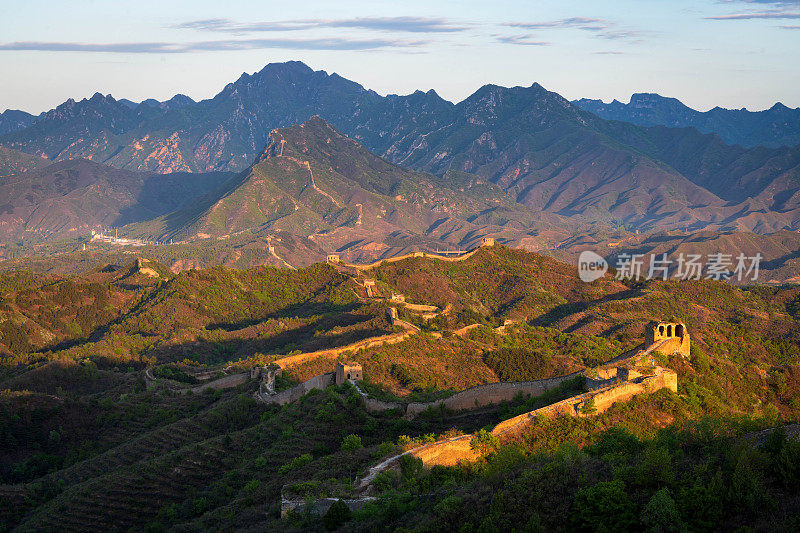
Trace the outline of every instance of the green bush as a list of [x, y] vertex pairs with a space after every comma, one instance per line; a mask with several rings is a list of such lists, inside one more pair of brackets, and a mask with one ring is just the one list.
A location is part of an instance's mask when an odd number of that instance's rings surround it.
[[596, 413], [597, 411], [594, 398], [590, 398], [585, 401], [579, 410], [581, 414], [588, 415]]
[[635, 504], [629, 499], [625, 485], [621, 480], [606, 482], [600, 482], [590, 487], [581, 489], [577, 492], [573, 504], [573, 514], [571, 518], [573, 526], [579, 531], [608, 532], [629, 531], [637, 525]]
[[351, 434], [344, 437], [341, 446], [341, 450], [346, 452], [353, 451], [363, 448], [361, 437], [357, 435]]
[[351, 516], [351, 511], [348, 505], [344, 502], [340, 500], [336, 500], [330, 507], [323, 517], [323, 523], [326, 529], [331, 531], [339, 528], [341, 525], [350, 520]]
[[424, 471], [423, 462], [421, 459], [414, 456], [409, 453], [401, 456], [399, 460], [402, 476], [406, 479], [412, 479], [417, 477]]
[[287, 463], [278, 468], [278, 475], [283, 475], [292, 470], [299, 468], [308, 464], [313, 461], [313, 457], [309, 452], [300, 456], [294, 458]]
[[669, 489], [663, 488], [655, 493], [648, 502], [643, 509], [640, 516], [641, 524], [645, 527], [646, 531], [654, 533], [679, 533], [686, 530]]
[[470, 443], [472, 449], [476, 450], [482, 454], [485, 455], [495, 451], [499, 445], [499, 441], [497, 437], [490, 432], [482, 428], [472, 439]]

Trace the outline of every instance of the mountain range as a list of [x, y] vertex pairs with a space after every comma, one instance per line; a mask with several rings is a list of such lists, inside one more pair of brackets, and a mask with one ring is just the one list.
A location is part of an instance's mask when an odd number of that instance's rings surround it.
[[[48, 164], [46, 160], [27, 165], [31, 170], [0, 178], [0, 242], [22, 238], [77, 237], [88, 235], [91, 231], [151, 219], [183, 207], [200, 195], [215, 189], [231, 175], [224, 173], [191, 173], [179, 172], [161, 175], [117, 169], [85, 159], [71, 159]], [[5, 154], [0, 150], [0, 159]]]
[[[138, 104], [99, 93], [82, 101], [70, 100], [35, 119], [28, 125], [0, 136], [0, 195], [6, 197], [2, 226], [8, 238], [32, 232], [40, 236], [76, 235], [93, 227], [120, 226], [126, 235], [159, 239], [228, 238], [243, 231], [278, 232], [315, 241], [321, 250], [345, 252], [356, 258], [378, 257], [416, 247], [464, 248], [487, 236], [534, 250], [574, 246], [578, 242], [618, 242], [638, 233], [696, 235], [705, 232], [770, 234], [800, 229], [800, 146], [745, 147], [723, 141], [724, 131], [705, 133], [682, 124], [659, 125], [693, 113], [655, 95], [647, 109], [668, 109], [649, 114], [648, 125], [604, 118], [586, 110], [588, 100], [571, 102], [535, 83], [528, 87], [485, 86], [455, 105], [432, 91], [382, 96], [336, 74], [316, 71], [299, 62], [270, 64], [254, 75], [244, 74], [211, 99], [198, 102], [179, 94], [166, 102], [147, 100]], [[789, 112], [782, 139], [800, 124]], [[748, 111], [736, 114], [741, 132]]]
[[651, 93], [634, 93], [627, 104], [614, 100], [609, 105], [598, 99], [583, 99], [572, 101], [575, 105], [600, 117], [609, 120], [617, 120], [645, 126], [692, 127], [703, 133], [716, 133], [726, 144], [736, 144], [747, 147], [765, 146], [775, 148], [782, 146], [794, 146], [800, 144], [800, 108], [792, 109], [778, 102], [766, 110], [753, 112], [743, 109], [734, 110], [717, 107], [705, 112], [694, 110], [678, 100]]

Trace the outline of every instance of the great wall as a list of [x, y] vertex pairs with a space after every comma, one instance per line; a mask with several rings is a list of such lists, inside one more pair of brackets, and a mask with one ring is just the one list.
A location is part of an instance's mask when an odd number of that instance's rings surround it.
[[[408, 404], [405, 415], [418, 414], [421, 410], [443, 406], [449, 409], [464, 410], [507, 400], [520, 393], [532, 395], [542, 394], [568, 380], [583, 375], [587, 391], [501, 422], [492, 429], [491, 434], [500, 443], [510, 442], [527, 428], [537, 423], [540, 417], [570, 416], [577, 417], [601, 414], [616, 403], [628, 401], [638, 395], [651, 394], [665, 388], [677, 393], [677, 375], [674, 371], [656, 365], [655, 352], [667, 355], [678, 354], [686, 358], [690, 357], [690, 337], [683, 323], [653, 322], [647, 326], [645, 341], [640, 347], [622, 354], [600, 367], [551, 379], [527, 382], [505, 382], [473, 387], [444, 400], [427, 404]], [[356, 482], [355, 489], [360, 497], [341, 500], [354, 511], [375, 498], [369, 495], [372, 483], [380, 473], [398, 468], [402, 456], [411, 455], [421, 460], [424, 466], [453, 466], [462, 461], [475, 461], [481, 457], [481, 451], [474, 445], [477, 434], [467, 434], [446, 438], [409, 449], [385, 459], [369, 469], [365, 475]], [[281, 516], [286, 516], [289, 512], [302, 510], [310, 506], [311, 511], [322, 515], [337, 498], [313, 501], [288, 498], [281, 492]], [[397, 408], [401, 405], [372, 400], [362, 393], [367, 410]], [[327, 375], [331, 385], [334, 381], [332, 373]], [[356, 388], [357, 380], [349, 380]]]
[[360, 264], [347, 263], [341, 260], [339, 255], [335, 254], [329, 254], [326, 258], [327, 262], [340, 265], [358, 271], [364, 271], [373, 269], [381, 265], [400, 261], [411, 258], [419, 258], [434, 259], [442, 261], [453, 262], [463, 261], [471, 257], [475, 254], [483, 247], [490, 247], [496, 244], [495, 238], [484, 238], [479, 246], [464, 252], [449, 252], [460, 254], [454, 257], [428, 252], [419, 251], [413, 252], [407, 254], [380, 259], [372, 263]]
[[[183, 391], [201, 392], [206, 389], [234, 387], [256, 379], [260, 383], [253, 396], [261, 403], [283, 405], [297, 401], [309, 392], [348, 382], [359, 392], [367, 411], [377, 412], [394, 410], [409, 420], [428, 410], [442, 410], [453, 414], [494, 406], [522, 397], [538, 397], [572, 380], [582, 380], [585, 391], [560, 401], [500, 422], [490, 432], [501, 443], [510, 441], [543, 416], [589, 416], [602, 413], [618, 402], [628, 401], [638, 395], [652, 393], [665, 388], [677, 393], [677, 373], [657, 365], [655, 353], [690, 357], [690, 336], [683, 323], [653, 322], [648, 325], [643, 343], [600, 366], [546, 379], [520, 382], [499, 382], [474, 386], [442, 399], [429, 402], [401, 402], [383, 401], [369, 396], [357, 384], [363, 378], [360, 364], [337, 362], [335, 371], [316, 376], [282, 391], [275, 391], [276, 378], [291, 367], [322, 358], [336, 360], [343, 355], [351, 356], [364, 349], [402, 342], [421, 332], [417, 326], [399, 318], [397, 308], [402, 307], [426, 321], [450, 310], [430, 305], [407, 303], [403, 295], [395, 292], [389, 297], [381, 297], [374, 279], [365, 279], [359, 284], [363, 288], [367, 299], [382, 300], [388, 304], [387, 317], [391, 325], [400, 331], [365, 339], [342, 347], [290, 355], [278, 358], [267, 366], [251, 368], [247, 371], [229, 375], [192, 387], [185, 387]], [[426, 467], [437, 465], [452, 466], [461, 461], [475, 461], [482, 455], [473, 444], [476, 434], [467, 434], [443, 439], [407, 450], [386, 459], [371, 468], [356, 484], [356, 489], [363, 494], [369, 492], [371, 483], [379, 473], [397, 467], [401, 456], [410, 455], [419, 458]], [[475, 248], [455, 258], [424, 252], [416, 252], [363, 265], [345, 264], [335, 255], [328, 255], [327, 262], [361, 273], [383, 264], [418, 257], [449, 261], [462, 261], [475, 254], [480, 248]], [[282, 515], [292, 510], [303, 509], [309, 502], [284, 498], [282, 493]], [[354, 510], [371, 499], [371, 495], [341, 500]], [[329, 498], [311, 503], [317, 511], [325, 511], [337, 498]], [[451, 333], [463, 337], [480, 324], [471, 324]], [[144, 374], [149, 386], [157, 382], [148, 369]], [[495, 245], [493, 239], [484, 239], [481, 247]], [[502, 334], [507, 323], [495, 329]], [[427, 334], [441, 337], [440, 331]]]

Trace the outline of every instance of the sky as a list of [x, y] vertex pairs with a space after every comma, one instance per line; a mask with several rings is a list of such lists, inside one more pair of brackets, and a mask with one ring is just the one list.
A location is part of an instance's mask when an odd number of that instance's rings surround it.
[[381, 94], [403, 94], [431, 88], [448, 100], [459, 102], [486, 83], [529, 86], [535, 81], [569, 99], [586, 98], [627, 101], [634, 92], [653, 92], [677, 98], [695, 109], [706, 110], [715, 106], [759, 110], [777, 103], [800, 108], [800, 0], [601, 0], [544, 2], [535, 0], [301, 0], [297, 1], [177, 0], [0, 0], [0, 109], [21, 109], [35, 114], [53, 108], [68, 98], [83, 99], [97, 92], [137, 101], [152, 97], [163, 101], [180, 92], [198, 100], [211, 97], [244, 72], [254, 73], [270, 62], [301, 60], [316, 70], [335, 72]]

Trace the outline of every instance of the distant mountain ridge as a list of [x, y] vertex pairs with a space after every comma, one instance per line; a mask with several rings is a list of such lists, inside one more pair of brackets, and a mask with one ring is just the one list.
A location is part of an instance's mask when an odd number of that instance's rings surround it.
[[753, 112], [743, 109], [736, 110], [717, 107], [705, 112], [701, 112], [688, 107], [677, 99], [665, 97], [652, 93], [634, 93], [627, 104], [614, 100], [606, 105], [602, 100], [584, 99], [572, 101], [577, 106], [607, 120], [617, 120], [645, 126], [693, 127], [702, 133], [713, 133], [719, 136], [725, 143], [750, 148], [761, 146], [775, 148], [783, 146], [795, 146], [800, 144], [800, 108], [792, 109], [778, 102], [767, 110]]
[[324, 249], [346, 252], [355, 257], [379, 257], [384, 253], [424, 242], [435, 247], [470, 246], [487, 234], [517, 236], [526, 228], [544, 229], [570, 226], [563, 218], [544, 214], [535, 214], [507, 197], [501, 188], [471, 175], [449, 173], [442, 178], [405, 169], [377, 157], [358, 143], [340, 133], [319, 117], [313, 117], [301, 125], [272, 130], [265, 148], [250, 168], [228, 182], [220, 191], [200, 198], [192, 205], [154, 220], [122, 228], [126, 234], [150, 238], [182, 240], [207, 237], [225, 238], [246, 230], [283, 232], [316, 241]]
[[704, 230], [772, 232], [800, 228], [800, 148], [745, 148], [726, 144], [715, 134], [704, 135], [693, 128], [646, 126], [600, 118], [535, 83], [529, 87], [484, 86], [457, 105], [446, 101], [432, 91], [382, 96], [336, 74], [316, 71], [299, 62], [269, 64], [256, 74], [244, 74], [211, 99], [195, 103], [179, 99], [176, 106], [129, 105], [100, 94], [79, 102], [71, 100], [44, 115], [36, 124], [0, 137], [0, 144], [55, 160], [83, 157], [119, 168], [158, 173], [247, 170], [269, 142], [270, 131], [303, 123], [315, 114], [374, 154], [403, 167], [434, 174], [447, 186], [447, 177], [465, 173], [503, 190], [512, 203], [586, 227], [605, 227], [628, 231], [678, 230], [690, 232]]
[[2, 135], [25, 128], [33, 124], [36, 120], [35, 116], [20, 110], [12, 110], [10, 109], [0, 113], [0, 135]]
[[85, 237], [93, 230], [147, 220], [183, 207], [195, 198], [218, 188], [231, 175], [223, 173], [173, 173], [169, 175], [157, 175], [117, 169], [83, 159], [72, 159], [55, 163], [0, 179], [0, 242], [22, 237], [50, 238], [55, 237]]

